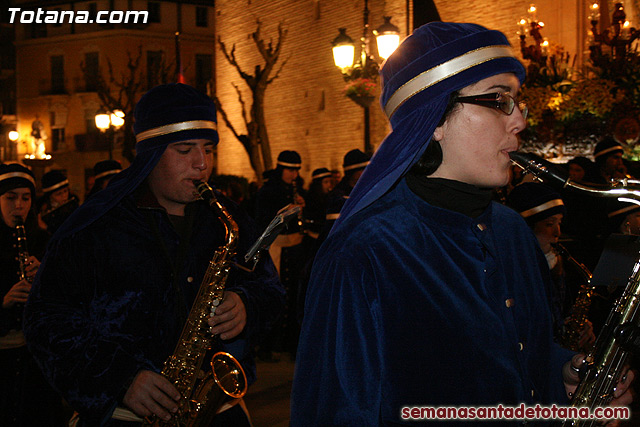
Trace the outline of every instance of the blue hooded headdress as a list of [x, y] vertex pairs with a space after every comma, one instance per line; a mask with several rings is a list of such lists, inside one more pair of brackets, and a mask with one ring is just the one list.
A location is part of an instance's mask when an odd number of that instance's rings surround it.
[[161, 158], [166, 148], [170, 143], [192, 139], [207, 139], [217, 144], [218, 139], [215, 104], [210, 98], [190, 86], [183, 84], [167, 84], [155, 87], [145, 93], [135, 107], [134, 116], [134, 131], [136, 138], [136, 156], [132, 165], [113, 177], [107, 187], [88, 200], [76, 210], [58, 230], [51, 240], [56, 240], [72, 234], [86, 227], [95, 221], [116, 205], [122, 199], [133, 192], [147, 177]]
[[390, 121], [393, 130], [385, 139], [358, 181], [333, 228], [334, 231], [350, 216], [363, 209], [385, 194], [418, 160], [424, 152], [437, 125], [443, 116], [450, 96], [454, 92], [481, 80], [502, 73], [514, 73], [522, 83], [525, 77], [525, 70], [522, 64], [516, 59], [507, 39], [501, 32], [487, 29], [475, 24], [433, 22], [416, 29], [386, 61], [381, 71], [383, 85], [381, 105]]

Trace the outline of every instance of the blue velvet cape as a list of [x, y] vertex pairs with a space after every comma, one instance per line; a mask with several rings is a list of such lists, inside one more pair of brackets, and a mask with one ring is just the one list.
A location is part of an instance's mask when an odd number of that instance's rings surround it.
[[[33, 286], [25, 312], [25, 333], [29, 347], [40, 364], [44, 373], [74, 409], [80, 412], [83, 425], [106, 425], [134, 376], [141, 369], [160, 371], [164, 362], [174, 349], [182, 328], [178, 315], [177, 294], [171, 284], [173, 272], [168, 259], [175, 260], [180, 239], [162, 208], [138, 207], [134, 193], [125, 197], [110, 210], [80, 231], [55, 239], [49, 247]], [[250, 383], [255, 380], [255, 367], [251, 353], [259, 337], [263, 336], [284, 306], [284, 294], [272, 262], [266, 257], [252, 274], [233, 268], [225, 289], [241, 293], [246, 306], [247, 326], [241, 335], [233, 340], [218, 343], [215, 351], [228, 351], [241, 361]], [[213, 253], [223, 242], [224, 233], [220, 221], [203, 201], [186, 206], [195, 213], [191, 241], [184, 264], [176, 271], [184, 297], [184, 309], [188, 312]], [[245, 216], [230, 202], [218, 194], [219, 200], [229, 208], [240, 227], [238, 254], [240, 259], [258, 235], [251, 220]], [[151, 214], [156, 221], [167, 252], [163, 248], [149, 224], [146, 214]]]
[[549, 276], [545, 261], [533, 234], [519, 215], [508, 208], [493, 202], [478, 219], [432, 206], [412, 193], [403, 179], [395, 188], [368, 207], [354, 214], [332, 233], [317, 255], [307, 296], [292, 393], [291, 426], [369, 426], [401, 423], [400, 415], [402, 406], [474, 405], [567, 402], [560, 367], [573, 355], [553, 342], [551, 314], [548, 303]]

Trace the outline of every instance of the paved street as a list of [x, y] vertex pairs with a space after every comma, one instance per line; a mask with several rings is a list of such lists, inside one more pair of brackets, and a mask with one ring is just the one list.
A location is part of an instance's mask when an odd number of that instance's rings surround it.
[[281, 356], [282, 361], [275, 363], [268, 363], [257, 361], [257, 372], [258, 380], [250, 387], [245, 399], [246, 403], [251, 415], [254, 427], [288, 427], [290, 411], [289, 405], [290, 395], [294, 369], [294, 362], [290, 361], [287, 355], [283, 353]]

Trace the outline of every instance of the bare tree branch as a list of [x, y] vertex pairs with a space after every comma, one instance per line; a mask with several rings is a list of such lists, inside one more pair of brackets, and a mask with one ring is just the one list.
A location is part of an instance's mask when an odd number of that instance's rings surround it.
[[275, 79], [277, 79], [281, 71], [286, 64], [290, 58], [289, 56], [288, 58], [283, 61], [281, 65], [275, 73], [273, 77], [269, 79], [268, 79], [266, 83], [268, 84], [272, 83]]
[[241, 68], [236, 59], [235, 54], [235, 50], [236, 48], [235, 43], [232, 47], [231, 51], [227, 53], [226, 45], [222, 41], [220, 37], [218, 37], [218, 42], [221, 48], [223, 54], [229, 63], [234, 66], [240, 75], [245, 81], [249, 81], [252, 77], [244, 72]]
[[[231, 131], [236, 138], [236, 139], [241, 140], [241, 136], [235, 129], [233, 125], [229, 119], [228, 116], [223, 108], [219, 98], [213, 96], [213, 100], [216, 106], [217, 112], [220, 113], [227, 126]], [[248, 154], [249, 153], [249, 149], [246, 145], [245, 147], [245, 151], [246, 149]]]
[[230, 124], [226, 113], [222, 112], [223, 118], [232, 131], [235, 137], [240, 141], [247, 152], [253, 169], [258, 179], [262, 180], [262, 171], [272, 168], [272, 163], [269, 139], [266, 127], [264, 111], [265, 92], [269, 84], [277, 77], [287, 61], [283, 62], [274, 75], [270, 76], [278, 60], [287, 31], [280, 22], [278, 29], [278, 40], [274, 48], [272, 40], [266, 46], [261, 34], [262, 23], [257, 19], [257, 26], [251, 37], [264, 62], [254, 66], [253, 75], [243, 71], [236, 57], [235, 43], [230, 51], [219, 36], [218, 42], [225, 58], [229, 64], [235, 68], [252, 92], [252, 105], [248, 108], [240, 89], [236, 84], [232, 84], [236, 91], [241, 108], [241, 115], [247, 130], [247, 135], [239, 134]]
[[247, 125], [249, 122], [249, 120], [247, 116], [246, 107], [240, 88], [236, 85], [232, 83], [232, 85], [235, 89], [237, 93], [238, 97], [238, 101], [240, 102], [242, 115], [244, 121]]

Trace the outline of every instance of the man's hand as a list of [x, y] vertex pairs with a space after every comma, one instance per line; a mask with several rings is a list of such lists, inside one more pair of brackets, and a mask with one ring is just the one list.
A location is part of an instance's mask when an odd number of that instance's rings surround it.
[[240, 334], [245, 329], [247, 316], [244, 304], [240, 296], [232, 291], [226, 291], [222, 303], [216, 309], [215, 316], [209, 318], [208, 323], [211, 327], [211, 333], [214, 335], [219, 334], [220, 338], [224, 340], [232, 339]]
[[31, 283], [25, 279], [18, 282], [12, 286], [8, 292], [3, 298], [2, 304], [2, 308], [7, 309], [21, 303], [25, 304], [28, 298], [31, 287]]
[[[629, 388], [635, 376], [633, 372], [628, 365], [624, 367], [614, 391], [614, 397], [609, 406], [627, 406], [631, 404], [633, 400], [632, 390]], [[585, 354], [576, 354], [572, 359], [563, 366], [563, 379], [568, 396], [572, 397], [576, 390], [580, 380], [578, 372], [584, 363]], [[620, 420], [610, 420], [605, 426], [612, 427], [618, 426]]]
[[146, 370], [140, 370], [124, 395], [123, 403], [136, 414], [141, 417], [148, 417], [154, 415], [166, 421], [171, 420], [171, 414], [175, 413], [178, 409], [178, 403], [181, 397], [179, 392], [172, 383], [163, 376], [154, 372]]

